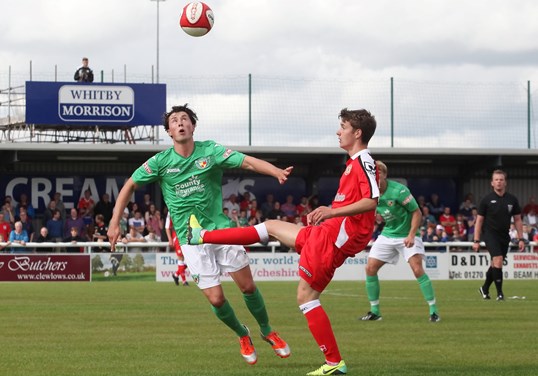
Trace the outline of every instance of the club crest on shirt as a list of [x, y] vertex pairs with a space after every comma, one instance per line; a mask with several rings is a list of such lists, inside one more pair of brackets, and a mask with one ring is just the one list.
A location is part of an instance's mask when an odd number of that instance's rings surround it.
[[205, 169], [209, 164], [209, 159], [205, 157], [204, 157], [195, 161], [195, 163], [198, 169]]
[[200, 279], [200, 275], [198, 274], [191, 274], [191, 276], [193, 279], [196, 285], [197, 284], [198, 286]]
[[513, 207], [514, 206], [510, 204], [508, 205], [507, 206], [509, 214], [510, 213], [512, 212]]
[[387, 206], [390, 206], [388, 207], [393, 206], [394, 206], [394, 201], [392, 200], [388, 200], [387, 202]]
[[352, 169], [352, 165], [350, 163], [346, 168], [344, 172], [344, 175], [349, 175]]

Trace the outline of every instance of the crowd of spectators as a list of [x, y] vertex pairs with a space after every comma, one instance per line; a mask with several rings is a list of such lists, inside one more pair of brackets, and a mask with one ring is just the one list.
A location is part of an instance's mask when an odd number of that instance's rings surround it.
[[[76, 244], [89, 241], [98, 242], [107, 240], [107, 225], [111, 218], [114, 205], [108, 193], [103, 194], [98, 201], [94, 203], [91, 190], [86, 190], [76, 206], [67, 211], [59, 193], [55, 193], [47, 204], [42, 215], [38, 220], [27, 194], [21, 194], [16, 204], [11, 196], [5, 196], [0, 212], [0, 242], [7, 242], [24, 244], [28, 242], [67, 242], [75, 244], [60, 251], [79, 252], [85, 249]], [[319, 205], [318, 196], [302, 197], [298, 200], [292, 195], [287, 195], [282, 204], [270, 192], [260, 204], [248, 191], [240, 195], [232, 194], [223, 201], [223, 212], [230, 218], [230, 227], [243, 227], [255, 225], [269, 219], [287, 221], [302, 226], [307, 224], [307, 214]], [[434, 193], [427, 199], [423, 196], [418, 196], [417, 201], [423, 215], [420, 230], [420, 236], [424, 242], [464, 242], [473, 240], [477, 211], [472, 193], [467, 194], [454, 215], [450, 206], [444, 205], [438, 194]], [[168, 210], [152, 201], [151, 195], [146, 193], [140, 202], [131, 202], [125, 210], [120, 223], [122, 243], [139, 242], [154, 242], [169, 241], [163, 225]], [[529, 241], [538, 241], [538, 203], [531, 196], [523, 208], [524, 238]], [[376, 239], [383, 229], [383, 218], [377, 214], [372, 241]], [[43, 248], [37, 247], [35, 252], [45, 252], [58, 251], [58, 248]], [[509, 233], [514, 242], [517, 243], [517, 233], [513, 225]], [[108, 252], [108, 247], [93, 247], [92, 252]], [[158, 251], [159, 247], [149, 248], [143, 247], [138, 251]], [[8, 250], [17, 251], [15, 247], [7, 247]], [[33, 227], [36, 222], [38, 231]]]

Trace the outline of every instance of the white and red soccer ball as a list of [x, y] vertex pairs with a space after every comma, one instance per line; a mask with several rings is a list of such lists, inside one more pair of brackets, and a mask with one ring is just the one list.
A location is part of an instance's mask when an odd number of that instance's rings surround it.
[[191, 2], [184, 7], [179, 22], [182, 29], [188, 34], [195, 37], [199, 37], [208, 33], [212, 28], [214, 21], [214, 17], [213, 12], [209, 6], [202, 2]]

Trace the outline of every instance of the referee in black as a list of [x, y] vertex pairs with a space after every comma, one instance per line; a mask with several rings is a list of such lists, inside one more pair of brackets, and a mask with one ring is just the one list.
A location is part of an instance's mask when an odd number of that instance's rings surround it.
[[505, 171], [497, 169], [492, 172], [491, 184], [493, 191], [486, 195], [480, 202], [478, 209], [478, 214], [475, 226], [473, 250], [478, 252], [480, 248], [480, 240], [484, 241], [487, 249], [490, 254], [492, 262], [486, 273], [486, 278], [484, 284], [478, 289], [484, 299], [490, 299], [489, 290], [490, 286], [494, 281], [497, 291], [497, 301], [505, 300], [502, 288], [503, 280], [502, 268], [504, 259], [506, 258], [510, 243], [509, 230], [512, 216], [518, 235], [518, 246], [520, 251], [525, 250], [525, 242], [523, 238], [523, 234], [521, 213], [522, 211], [517, 198], [506, 191], [507, 181], [507, 175]]

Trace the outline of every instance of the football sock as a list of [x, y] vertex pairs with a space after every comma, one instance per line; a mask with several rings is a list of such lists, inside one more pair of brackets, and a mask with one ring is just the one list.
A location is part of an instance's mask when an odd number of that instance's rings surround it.
[[487, 271], [486, 274], [486, 279], [484, 283], [483, 288], [485, 292], [489, 292], [489, 289], [491, 285], [493, 282], [493, 275], [492, 273], [493, 267], [490, 266]]
[[502, 270], [503, 269], [499, 268], [492, 267], [492, 277], [496, 287], [498, 295], [499, 294], [503, 293], [502, 292], [503, 279]]
[[300, 308], [307, 320], [309, 328], [320, 349], [324, 354], [326, 361], [335, 364], [339, 363], [342, 360], [330, 321], [326, 313], [318, 300], [302, 304]]
[[366, 288], [368, 299], [370, 303], [371, 308], [370, 309], [371, 312], [377, 315], [380, 315], [379, 302], [380, 291], [380, 287], [379, 280], [377, 275], [373, 276], [366, 276]]
[[250, 227], [231, 228], [218, 230], [206, 231], [203, 235], [203, 243], [222, 244], [226, 244], [247, 245], [259, 242], [260, 240], [260, 236], [257, 229], [252, 226]]
[[425, 299], [429, 305], [429, 309], [430, 315], [437, 312], [436, 301], [434, 292], [432, 284], [427, 274], [424, 274], [417, 279], [421, 291]]
[[272, 329], [269, 324], [269, 320], [263, 297], [257, 288], [252, 294], [243, 294], [243, 298], [245, 302], [248, 309], [259, 324], [261, 333], [265, 336], [269, 335], [271, 333]]
[[248, 333], [247, 329], [241, 324], [235, 314], [233, 309], [227, 300], [226, 300], [224, 304], [220, 307], [211, 306], [213, 311], [220, 320], [227, 326], [231, 329], [240, 337], [246, 336]]
[[178, 268], [176, 274], [176, 275], [181, 277], [182, 281], [185, 282], [186, 280], [185, 272], [186, 268], [186, 265], [184, 264], [178, 264]]

